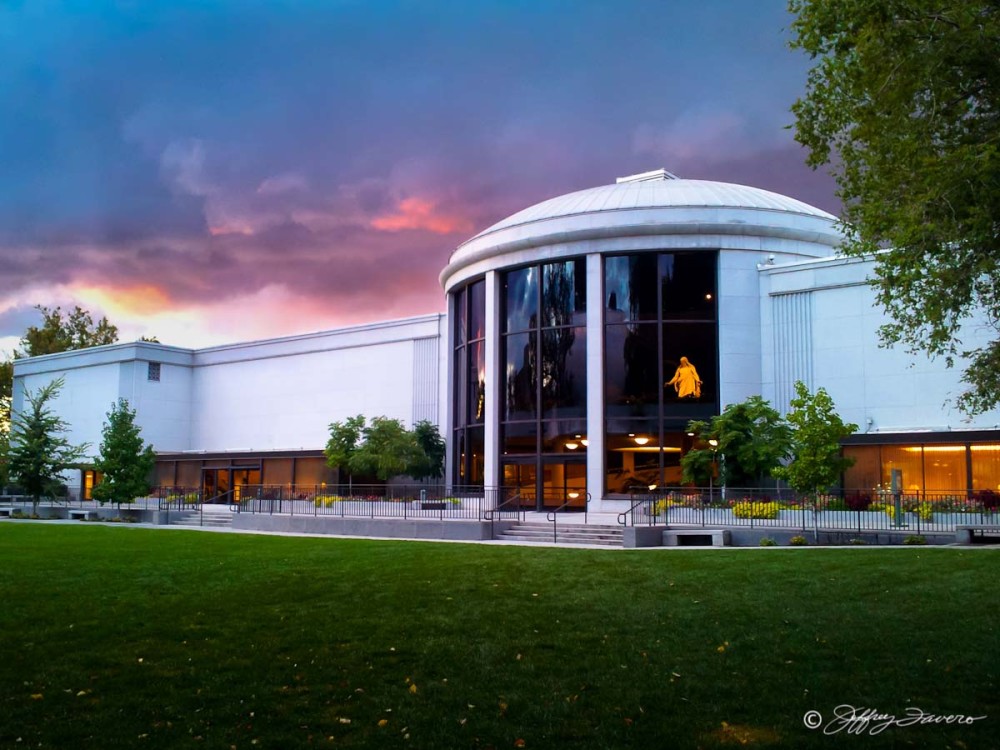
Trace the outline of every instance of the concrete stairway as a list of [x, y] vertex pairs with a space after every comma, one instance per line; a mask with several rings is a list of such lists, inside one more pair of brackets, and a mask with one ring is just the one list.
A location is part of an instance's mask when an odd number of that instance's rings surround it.
[[201, 511], [195, 510], [171, 511], [169, 523], [172, 526], [179, 526], [205, 528], [227, 528], [232, 526], [232, 513], [227, 507], [207, 505]]
[[[624, 532], [622, 526], [596, 525], [587, 525], [575, 523], [560, 523], [557, 528], [555, 543], [601, 546], [611, 546], [622, 547]], [[497, 540], [553, 544], [553, 524], [549, 522], [522, 522], [515, 525], [497, 535]]]

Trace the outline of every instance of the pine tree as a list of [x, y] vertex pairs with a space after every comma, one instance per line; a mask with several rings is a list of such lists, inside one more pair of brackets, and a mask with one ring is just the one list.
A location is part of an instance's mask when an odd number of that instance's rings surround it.
[[69, 427], [68, 423], [56, 416], [49, 407], [49, 402], [57, 396], [64, 382], [62, 377], [41, 388], [37, 393], [24, 392], [29, 408], [17, 414], [12, 423], [8, 456], [8, 469], [10, 476], [32, 499], [34, 514], [42, 496], [54, 497], [58, 492], [64, 472], [78, 465], [88, 449], [88, 445], [72, 446], [64, 436]]
[[136, 414], [125, 398], [119, 398], [107, 415], [107, 421], [103, 426], [99, 457], [95, 460], [94, 468], [103, 475], [100, 482], [93, 489], [93, 497], [100, 502], [132, 503], [136, 498], [146, 496], [150, 489], [149, 478], [155, 463], [155, 455], [151, 446], [145, 444], [140, 435], [140, 427], [134, 423]]

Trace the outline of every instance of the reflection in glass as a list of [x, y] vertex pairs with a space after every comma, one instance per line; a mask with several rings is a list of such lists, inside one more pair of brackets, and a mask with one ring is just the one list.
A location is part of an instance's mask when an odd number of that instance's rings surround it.
[[470, 304], [468, 324], [467, 328], [469, 340], [483, 339], [485, 336], [485, 292], [486, 288], [484, 279], [474, 283], [469, 286], [469, 294]]
[[537, 437], [538, 433], [536, 421], [530, 422], [516, 422], [504, 424], [502, 428], [502, 439], [503, 453], [511, 455], [522, 454], [535, 454], [537, 450]]
[[485, 401], [486, 397], [485, 382], [485, 342], [480, 341], [469, 346], [468, 392], [470, 396], [468, 403], [469, 410], [468, 419], [468, 424], [480, 424], [484, 422], [485, 416]]
[[605, 314], [607, 323], [657, 319], [657, 257], [654, 253], [645, 255], [607, 257], [605, 261]]
[[542, 295], [542, 326], [565, 326], [574, 324], [575, 313], [585, 312], [585, 259], [575, 260], [548, 264], [542, 267], [543, 284]]
[[466, 342], [467, 320], [467, 293], [465, 287], [459, 291], [454, 293], [454, 308], [456, 313], [455, 320], [455, 345], [460, 346]]
[[716, 292], [716, 257], [715, 253], [697, 252], [683, 252], [681, 253], [666, 253], [659, 256], [659, 271], [661, 288], [662, 319], [667, 320], [710, 320], [715, 318]]
[[506, 358], [505, 367], [505, 420], [519, 420], [535, 418], [537, 412], [536, 406], [537, 370], [537, 332], [509, 335], [505, 337]]
[[509, 272], [505, 275], [506, 301], [506, 324], [504, 328], [504, 332], [514, 332], [527, 330], [537, 325], [538, 285], [537, 267], [529, 267]]
[[660, 384], [657, 362], [657, 324], [630, 324], [606, 326], [605, 355], [605, 368], [606, 406], [609, 415], [656, 415], [658, 407]]
[[542, 393], [543, 417], [584, 414], [586, 402], [586, 346], [585, 329], [564, 328], [542, 329]]

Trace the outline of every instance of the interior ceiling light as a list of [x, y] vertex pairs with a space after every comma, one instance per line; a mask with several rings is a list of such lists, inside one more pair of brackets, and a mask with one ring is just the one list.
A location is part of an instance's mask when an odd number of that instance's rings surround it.
[[571, 441], [565, 443], [565, 447], [570, 450], [575, 450], [579, 447], [578, 443]]
[[651, 440], [647, 437], [640, 437], [634, 437], [634, 442], [638, 445], [642, 446], [647, 444]]
[[580, 443], [585, 447], [587, 447], [589, 444], [588, 440], [586, 439], [581, 439]]

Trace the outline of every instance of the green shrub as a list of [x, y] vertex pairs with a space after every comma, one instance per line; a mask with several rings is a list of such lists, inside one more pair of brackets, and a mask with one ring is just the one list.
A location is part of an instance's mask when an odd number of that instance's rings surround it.
[[768, 537], [762, 537], [759, 541], [759, 546], [763, 547], [767, 547], [776, 546], [777, 544], [776, 540], [772, 538]]
[[789, 540], [789, 544], [793, 546], [806, 546], [808, 543], [805, 537], [801, 535], [796, 535]]
[[849, 544], [854, 545], [865, 545], [868, 543], [863, 539], [854, 537], [849, 540]]
[[934, 510], [934, 506], [929, 502], [922, 502], [913, 509], [912, 512], [916, 513], [921, 520], [927, 522], [932, 520]]
[[316, 495], [314, 498], [314, 503], [315, 507], [332, 507], [336, 502], [340, 502], [344, 500], [343, 497], [335, 495]]
[[780, 507], [777, 503], [772, 501], [766, 502], [743, 501], [735, 503], [732, 507], [733, 513], [736, 518], [747, 518], [773, 520], [777, 518], [780, 511]]
[[903, 544], [910, 545], [926, 545], [927, 543], [926, 537], [922, 535], [908, 535], [903, 539]]

